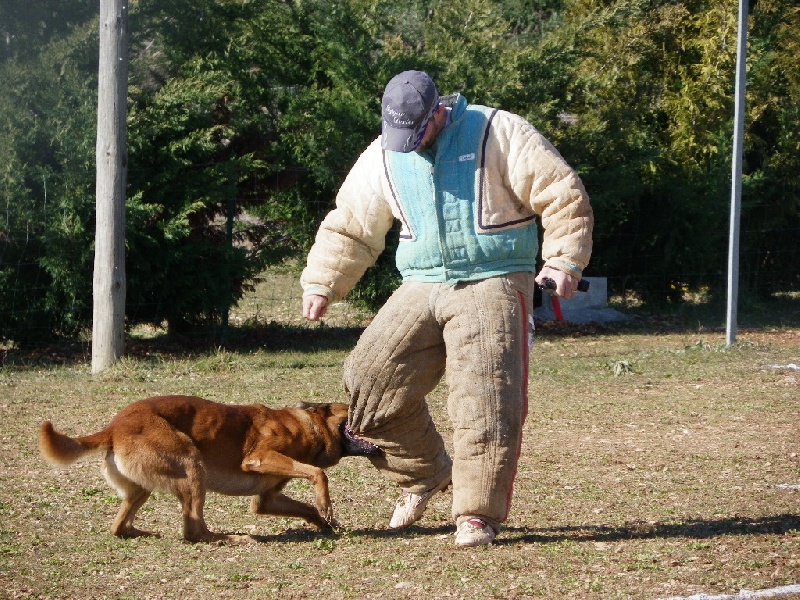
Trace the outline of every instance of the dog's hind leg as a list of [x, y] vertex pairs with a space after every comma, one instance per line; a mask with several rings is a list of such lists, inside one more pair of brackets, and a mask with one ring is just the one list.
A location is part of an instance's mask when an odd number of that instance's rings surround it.
[[[183, 537], [187, 542], [241, 541], [241, 537], [211, 532], [204, 519], [204, 506], [206, 495], [206, 468], [201, 454], [191, 438], [179, 431], [174, 431], [174, 436], [162, 436], [157, 443], [151, 441], [151, 447], [154, 452], [151, 464], [154, 471], [169, 491], [177, 497], [181, 504], [183, 523]], [[158, 456], [158, 462], [154, 459]]]
[[[181, 505], [184, 539], [191, 542], [214, 541], [228, 538], [213, 534], [207, 527], [203, 516], [206, 488], [206, 472], [202, 456], [191, 438], [159, 418], [152, 418], [143, 429], [152, 433], [143, 436], [140, 423], [116, 434], [121, 443], [115, 443], [115, 466], [123, 478], [145, 489], [168, 492], [177, 497]], [[122, 508], [119, 517], [121, 524], [126, 520]], [[137, 505], [132, 499], [131, 508], [138, 508], [143, 500]]]
[[329, 528], [338, 524], [333, 519], [330, 523], [323, 519], [314, 507], [306, 503], [290, 498], [274, 489], [252, 498], [251, 509], [254, 514], [289, 517], [298, 517], [320, 530]]
[[115, 462], [113, 453], [109, 452], [106, 456], [103, 465], [103, 473], [109, 484], [117, 490], [122, 502], [111, 528], [111, 534], [122, 537], [135, 537], [153, 534], [151, 532], [140, 530], [132, 526], [137, 512], [150, 496], [151, 492], [125, 477], [119, 470]]
[[181, 503], [183, 522], [183, 536], [186, 541], [193, 542], [203, 542], [216, 541], [227, 537], [214, 535], [206, 525], [203, 514], [205, 498], [205, 489], [203, 484], [197, 481], [196, 477], [174, 482], [173, 491]]
[[181, 505], [183, 524], [183, 537], [187, 542], [208, 542], [232, 539], [224, 534], [215, 534], [208, 529], [203, 513], [206, 494], [206, 471], [202, 456], [192, 440], [184, 434], [176, 431], [174, 436], [163, 437], [156, 443], [151, 442], [152, 458], [151, 466], [161, 482], [159, 489], [163, 486], [178, 498]]
[[122, 499], [122, 503], [113, 523], [111, 530], [112, 534], [121, 537], [128, 537], [149, 536], [154, 534], [152, 532], [141, 530], [133, 526], [133, 521], [138, 510], [147, 500], [150, 496], [151, 492], [140, 487], [136, 486], [136, 489], [131, 490], [130, 494]]

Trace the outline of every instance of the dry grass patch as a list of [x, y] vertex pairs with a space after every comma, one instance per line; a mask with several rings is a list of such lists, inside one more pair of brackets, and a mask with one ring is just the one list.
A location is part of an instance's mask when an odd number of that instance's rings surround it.
[[[738, 345], [726, 349], [721, 333], [571, 332], [544, 329], [539, 335], [531, 363], [530, 410], [511, 517], [495, 546], [460, 550], [453, 545], [449, 491], [434, 498], [423, 520], [403, 533], [385, 529], [397, 491], [362, 458], [347, 458], [329, 472], [340, 531], [316, 534], [295, 520], [251, 516], [247, 499], [209, 495], [206, 517], [212, 530], [251, 535], [251, 542], [240, 545], [187, 544], [181, 541], [179, 509], [175, 499], [157, 493], [140, 512], [141, 526], [159, 533], [160, 537], [119, 540], [107, 533], [118, 502], [99, 474], [99, 461], [87, 461], [65, 471], [54, 471], [40, 459], [34, 443], [39, 422], [47, 418], [69, 433], [95, 431], [129, 401], [160, 393], [194, 393], [221, 402], [290, 405], [299, 400], [341, 401], [341, 365], [348, 348], [214, 350], [185, 357], [153, 348], [96, 377], [83, 360], [56, 367], [4, 367], [0, 374], [0, 597], [11, 598], [622, 598], [651, 599], [698, 594], [728, 594], [800, 583], [800, 490], [788, 486], [800, 484], [800, 372], [774, 365], [800, 364], [800, 331], [789, 329], [742, 332]], [[441, 385], [430, 398], [431, 409], [447, 438], [450, 432], [444, 408], [446, 390]], [[310, 500], [310, 490], [304, 482], [294, 482], [290, 494]]]

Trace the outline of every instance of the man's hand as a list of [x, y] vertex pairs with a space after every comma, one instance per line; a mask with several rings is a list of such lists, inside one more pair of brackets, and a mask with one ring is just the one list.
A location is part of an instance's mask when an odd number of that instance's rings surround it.
[[311, 295], [303, 297], [303, 317], [312, 321], [317, 321], [326, 314], [329, 302], [327, 297], [319, 295]]
[[556, 282], [556, 286], [555, 295], [567, 299], [573, 298], [577, 290], [578, 279], [562, 271], [548, 267], [543, 267], [534, 280], [543, 287], [543, 281], [546, 277]]

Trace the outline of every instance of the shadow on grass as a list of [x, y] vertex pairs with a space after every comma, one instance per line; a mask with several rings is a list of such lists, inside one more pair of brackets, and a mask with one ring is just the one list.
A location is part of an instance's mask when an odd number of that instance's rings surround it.
[[[742, 535], [785, 535], [794, 531], [800, 531], [800, 515], [784, 514], [752, 518], [746, 517], [734, 517], [714, 519], [699, 519], [668, 523], [648, 523], [636, 522], [619, 526], [597, 525], [565, 526], [547, 528], [507, 527], [502, 530], [495, 543], [499, 545], [530, 544], [544, 544], [564, 542], [607, 542], [672, 538], [707, 539], [721, 536]], [[324, 545], [338, 539], [349, 537], [363, 537], [375, 539], [387, 539], [414, 536], [434, 537], [451, 536], [454, 532], [454, 525], [449, 524], [432, 527], [415, 525], [405, 530], [397, 530], [370, 528], [318, 531], [306, 528], [298, 529], [289, 529], [282, 533], [270, 535], [251, 535], [252, 540], [261, 543], [314, 542]]]
[[415, 526], [402, 530], [383, 528], [362, 528], [358, 529], [340, 528], [333, 530], [318, 531], [310, 528], [291, 528], [282, 533], [266, 535], [251, 534], [249, 537], [255, 541], [261, 543], [314, 542], [324, 546], [326, 542], [349, 538], [391, 539], [412, 536], [439, 536], [452, 534], [454, 530], [453, 526], [448, 524], [435, 527], [423, 527]]
[[185, 357], [195, 354], [203, 355], [223, 349], [232, 352], [249, 352], [260, 350], [275, 352], [289, 351], [309, 353], [336, 350], [348, 350], [353, 347], [363, 331], [363, 327], [334, 327], [318, 323], [306, 326], [300, 325], [287, 325], [273, 322], [268, 324], [252, 326], [230, 327], [222, 340], [213, 332], [198, 332], [191, 334], [164, 334], [146, 339], [130, 337], [126, 342], [126, 353], [135, 356], [153, 352], [178, 355]]
[[[270, 352], [289, 351], [311, 353], [335, 350], [352, 350], [364, 329], [360, 326], [330, 326], [323, 323], [306, 323], [299, 325], [270, 322], [227, 327], [222, 334], [219, 327], [210, 327], [181, 334], [160, 333], [152, 337], [127, 336], [125, 352], [127, 356], [145, 359], [156, 356], [160, 359], [174, 357], [183, 359], [206, 356], [222, 349], [232, 352], [251, 352], [259, 350]], [[630, 320], [621, 322], [576, 324], [568, 322], [537, 321], [537, 336], [543, 339], [563, 337], [595, 337], [637, 334], [648, 335], [686, 332], [725, 333], [725, 313], [717, 307], [682, 307], [658, 313], [632, 313]], [[0, 342], [0, 366], [70, 365], [91, 362], [91, 344], [86, 341], [60, 340], [5, 346]], [[737, 329], [743, 334], [749, 331], [800, 328], [800, 299], [791, 298], [753, 304], [739, 310]]]
[[597, 525], [568, 526], [538, 529], [522, 527], [505, 529], [497, 542], [506, 544], [521, 543], [547, 543], [569, 541], [613, 542], [622, 540], [676, 538], [706, 539], [719, 536], [772, 534], [783, 535], [800, 529], [800, 515], [783, 514], [752, 518], [739, 516], [715, 519], [697, 519], [667, 523], [654, 523], [634, 522], [619, 526]]
[[[629, 311], [630, 320], [614, 324], [615, 329], [629, 333], [657, 334], [663, 332], [725, 332], [727, 323], [727, 308], [723, 300], [711, 303], [693, 303], [689, 302], [663, 305]], [[739, 330], [783, 329], [800, 327], [800, 296], [757, 298], [752, 295], [741, 296], [737, 308], [736, 322], [732, 324]]]
[[[164, 334], [148, 338], [130, 336], [126, 339], [125, 356], [145, 360], [156, 358], [160, 360], [167, 358], [185, 359], [200, 358], [224, 349], [231, 352], [250, 352], [261, 350], [272, 352], [291, 351], [305, 353], [352, 349], [363, 331], [363, 327], [293, 326], [271, 323], [267, 325], [253, 327], [231, 328], [224, 343], [212, 333], [204, 333], [176, 335]], [[63, 340], [8, 348], [0, 347], [0, 367], [8, 366], [69, 365], [91, 362], [91, 344], [87, 342], [76, 342]]]

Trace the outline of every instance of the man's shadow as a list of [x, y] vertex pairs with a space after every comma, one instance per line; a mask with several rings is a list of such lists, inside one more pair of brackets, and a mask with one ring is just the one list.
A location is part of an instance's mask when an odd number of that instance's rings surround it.
[[[719, 536], [772, 534], [781, 535], [800, 530], [800, 515], [783, 514], [758, 517], [729, 517], [714, 519], [695, 519], [665, 523], [636, 521], [617, 526], [603, 525], [558, 526], [543, 528], [518, 526], [504, 527], [495, 542], [496, 545], [510, 545], [523, 543], [548, 544], [566, 541], [579, 542], [611, 542], [625, 540], [639, 540], [673, 538], [707, 539]], [[377, 528], [337, 529], [321, 532], [306, 528], [288, 529], [284, 533], [267, 535], [250, 535], [253, 540], [264, 543], [293, 541], [302, 542], [349, 537], [364, 537], [382, 539], [406, 535], [439, 536], [451, 535], [454, 531], [453, 525], [449, 523], [435, 526], [415, 525], [403, 530]]]
[[750, 518], [740, 516], [711, 519], [695, 519], [671, 522], [632, 522], [617, 526], [603, 525], [560, 526], [548, 528], [511, 527], [506, 530], [497, 543], [549, 543], [567, 541], [612, 542], [624, 540], [637, 540], [679, 538], [706, 539], [720, 536], [769, 534], [782, 535], [800, 528], [800, 515], [783, 514]]

